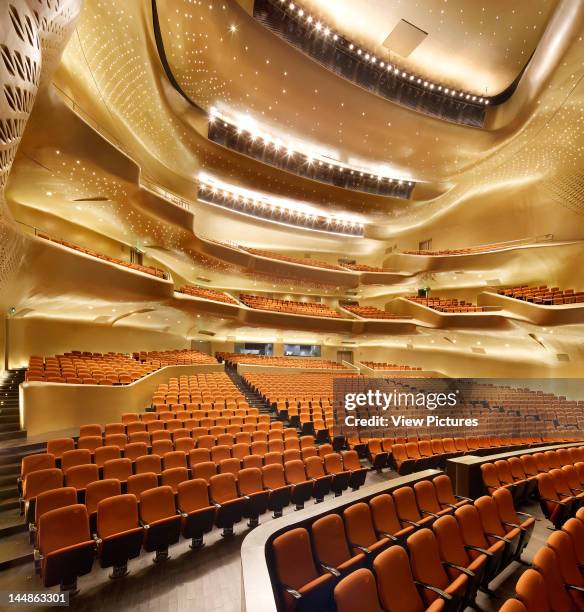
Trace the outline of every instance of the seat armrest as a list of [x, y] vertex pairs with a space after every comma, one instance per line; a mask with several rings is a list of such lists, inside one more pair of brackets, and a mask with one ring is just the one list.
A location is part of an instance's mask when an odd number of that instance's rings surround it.
[[485, 532], [486, 535], [493, 538], [497, 540], [503, 541], [507, 543], [511, 543], [511, 540], [502, 536], [500, 536], [491, 532]]
[[403, 523], [409, 524], [416, 527], [421, 527], [420, 523], [415, 522], [407, 519], [400, 519], [400, 522]]
[[566, 589], [570, 590], [574, 590], [581, 593], [584, 593], [584, 587], [582, 587], [566, 583], [565, 586]]
[[466, 550], [474, 550], [489, 557], [493, 557], [494, 553], [486, 549], [479, 547], [471, 545], [465, 545]]
[[545, 501], [559, 505], [566, 507], [568, 505], [565, 501], [559, 500], [554, 500], [549, 498], [543, 497], [539, 497], [540, 501]]
[[450, 601], [454, 598], [449, 594], [442, 590], [437, 587], [415, 580], [415, 585], [427, 590], [431, 591], [435, 593], [447, 601]]
[[476, 574], [470, 570], [460, 565], [445, 561], [442, 561], [443, 565], [457, 569], [457, 570], [471, 578], [474, 578]]
[[380, 531], [379, 534], [380, 535], [388, 539], [393, 542], [395, 542], [399, 541], [399, 538], [389, 533]]
[[349, 542], [349, 544], [350, 546], [359, 550], [360, 550], [366, 554], [370, 554], [371, 552], [371, 550], [366, 547], [355, 544], [351, 542]]
[[527, 513], [523, 512], [516, 511], [516, 514], [519, 516], [523, 516], [527, 518], [534, 518], [533, 516]]
[[510, 526], [516, 528], [521, 528], [521, 525], [515, 523], [505, 522], [507, 521], [502, 521], [502, 524], [505, 525]]
[[421, 512], [424, 516], [425, 515], [431, 516], [435, 518], [439, 518], [439, 515], [435, 513], [429, 511], [421, 510]]
[[302, 595], [296, 590], [282, 583], [281, 587], [295, 599], [298, 600], [302, 598]]
[[335, 568], [331, 566], [325, 564], [321, 562], [321, 567], [335, 577], [340, 577], [341, 573]]
[[456, 495], [454, 497], [462, 501], [467, 501], [471, 503], [474, 501], [470, 498], [464, 496]]

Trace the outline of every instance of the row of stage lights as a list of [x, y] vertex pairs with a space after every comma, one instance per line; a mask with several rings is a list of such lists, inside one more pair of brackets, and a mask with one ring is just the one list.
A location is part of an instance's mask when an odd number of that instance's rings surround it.
[[345, 38], [333, 32], [330, 28], [319, 21], [315, 20], [313, 16], [308, 14], [294, 3], [287, 0], [279, 0], [283, 9], [288, 11], [295, 19], [302, 20], [316, 33], [327, 39], [332, 39], [336, 45], [354, 55], [359, 59], [399, 77], [405, 81], [419, 85], [429, 90], [458, 99], [462, 99], [470, 103], [489, 105], [489, 99], [442, 85], [409, 73], [396, 66], [377, 58], [374, 54], [360, 48]]
[[199, 176], [200, 197], [202, 201], [220, 205], [219, 199], [229, 205], [237, 207], [247, 214], [294, 227], [324, 231], [353, 236], [363, 236], [364, 224], [347, 218], [316, 214], [294, 209], [288, 204], [275, 198], [246, 190], [241, 190], [234, 186], [225, 184], [205, 176]]
[[359, 168], [342, 163], [337, 160], [332, 161], [328, 158], [323, 158], [313, 151], [302, 150], [296, 145], [278, 138], [273, 137], [252, 127], [242, 125], [220, 113], [217, 108], [211, 106], [209, 122], [213, 123], [218, 120], [222, 122], [224, 126], [234, 129], [237, 134], [248, 135], [252, 142], [258, 141], [267, 147], [273, 147], [276, 152], [283, 151], [287, 157], [291, 158], [297, 156], [301, 156], [309, 167], [314, 165], [361, 178], [367, 178], [403, 186], [413, 187], [415, 183], [405, 179], [392, 177], [385, 174], [373, 173], [363, 168]]

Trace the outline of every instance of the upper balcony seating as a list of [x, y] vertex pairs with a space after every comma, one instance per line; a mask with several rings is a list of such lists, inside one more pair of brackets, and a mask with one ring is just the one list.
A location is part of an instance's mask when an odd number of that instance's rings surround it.
[[407, 365], [403, 365], [393, 364], [385, 362], [361, 361], [362, 364], [374, 370], [385, 370], [408, 371], [418, 371], [423, 369], [420, 367], [416, 367]]
[[130, 268], [134, 270], [160, 278], [165, 279], [169, 276], [161, 269], [151, 266], [145, 266], [129, 262], [103, 254], [97, 252], [66, 241], [54, 238], [42, 233], [38, 233], [37, 236], [41, 238], [55, 242], [69, 248], [83, 253], [87, 255], [119, 265]]
[[317, 302], [303, 302], [284, 300], [246, 294], [241, 294], [240, 299], [244, 304], [251, 308], [255, 309], [315, 317], [342, 318], [341, 314], [325, 304]]
[[343, 364], [328, 360], [312, 357], [278, 357], [259, 355], [240, 354], [232, 353], [219, 352], [215, 354], [219, 359], [223, 360], [228, 364], [234, 364], [239, 363], [288, 368], [308, 368], [331, 369], [339, 369], [343, 370], [347, 368]]
[[156, 361], [160, 363], [160, 367], [170, 365], [186, 365], [209, 364], [217, 364], [216, 359], [209, 354], [194, 350], [188, 349], [180, 350], [156, 351], [143, 351], [133, 353], [133, 357], [141, 362]]
[[396, 271], [389, 269], [381, 267], [374, 266], [370, 266], [365, 264], [356, 264], [344, 263], [343, 267], [354, 271], [365, 272], [388, 273], [392, 273]]
[[428, 298], [416, 296], [407, 296], [407, 299], [414, 302], [444, 313], [467, 313], [484, 312], [484, 308], [465, 301], [464, 300], [452, 299]]
[[397, 315], [372, 306], [361, 306], [358, 304], [354, 305], [343, 305], [344, 308], [354, 314], [361, 317], [371, 319], [386, 319], [390, 320], [411, 319], [411, 316]]
[[[411, 255], [430, 256], [438, 256], [461, 255], [476, 254], [500, 251], [500, 250], [516, 246], [519, 241], [512, 242], [508, 242], [494, 243], [456, 249], [428, 250], [404, 250], [400, 253]], [[528, 243], [528, 241], [524, 241], [521, 243]]]
[[524, 285], [522, 286], [505, 289], [498, 289], [498, 294], [540, 305], [558, 305], [580, 303], [584, 303], [584, 292], [578, 292], [571, 289], [562, 290], [557, 287], [548, 288], [546, 285], [536, 287]]
[[238, 302], [228, 295], [221, 291], [218, 291], [210, 288], [187, 285], [183, 285], [178, 291], [185, 294], [213, 301], [237, 305]]
[[26, 379], [31, 382], [40, 381], [75, 384], [99, 384], [103, 385], [122, 384], [129, 384], [160, 368], [160, 363], [151, 359], [141, 364], [127, 354], [117, 353], [108, 353], [104, 354], [78, 351], [71, 352], [51, 357], [30, 356]]
[[96, 353], [77, 351], [51, 357], [31, 356], [26, 374], [26, 381], [33, 382], [52, 382], [74, 384], [97, 384], [106, 385], [129, 384], [167, 365], [217, 364], [213, 357], [205, 353], [191, 350], [176, 350], [178, 351], [135, 352], [131, 358], [128, 354], [118, 353]]
[[344, 271], [343, 267], [337, 264], [327, 262], [320, 260], [310, 259], [308, 258], [304, 259], [292, 257], [266, 250], [240, 246], [239, 248], [249, 253], [271, 259], [274, 259], [307, 266], [326, 269]]

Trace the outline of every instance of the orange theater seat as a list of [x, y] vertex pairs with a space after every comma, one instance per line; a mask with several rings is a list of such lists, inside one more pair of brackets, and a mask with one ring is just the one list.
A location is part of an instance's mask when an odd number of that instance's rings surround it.
[[97, 515], [98, 557], [102, 568], [113, 567], [112, 578], [119, 578], [127, 575], [127, 562], [140, 554], [143, 538], [143, 527], [139, 525], [138, 514], [138, 503], [135, 495], [126, 494], [102, 499], [97, 506]]
[[231, 473], [224, 473], [211, 476], [209, 481], [211, 498], [217, 507], [217, 512], [215, 522], [217, 526], [223, 529], [223, 537], [233, 535], [233, 525], [240, 521], [247, 508], [247, 500], [238, 494], [235, 476]]
[[90, 572], [93, 564], [95, 549], [95, 542], [91, 539], [87, 511], [84, 505], [76, 504], [45, 512], [40, 518], [38, 528], [38, 537], [39, 551], [41, 558], [41, 576], [45, 587], [60, 585], [62, 590], [67, 590], [73, 593], [77, 590], [77, 578]]
[[181, 513], [182, 519], [182, 533], [183, 537], [192, 539], [191, 548], [196, 548], [202, 546], [204, 534], [211, 531], [215, 520], [216, 508], [209, 500], [208, 483], [203, 479], [195, 479], [182, 482], [178, 484], [178, 508]]
[[168, 549], [170, 545], [175, 543], [179, 540], [181, 525], [181, 516], [177, 514], [173, 491], [170, 486], [162, 486], [143, 491], [140, 495], [140, 517], [145, 530], [144, 549], [149, 552], [156, 551], [155, 562], [165, 561], [169, 558]]
[[361, 568], [341, 580], [334, 588], [334, 598], [337, 612], [352, 612], [359, 609], [369, 612], [382, 612], [377, 592], [377, 586], [375, 578], [373, 574], [369, 569]]

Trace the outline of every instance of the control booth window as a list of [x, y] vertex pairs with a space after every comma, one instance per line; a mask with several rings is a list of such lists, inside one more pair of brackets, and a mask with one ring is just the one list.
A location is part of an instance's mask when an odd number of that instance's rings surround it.
[[240, 354], [244, 354], [266, 356], [273, 356], [273, 343], [235, 343], [235, 353]]
[[287, 356], [315, 357], [321, 357], [321, 345], [312, 345], [290, 344], [284, 344], [284, 355]]

